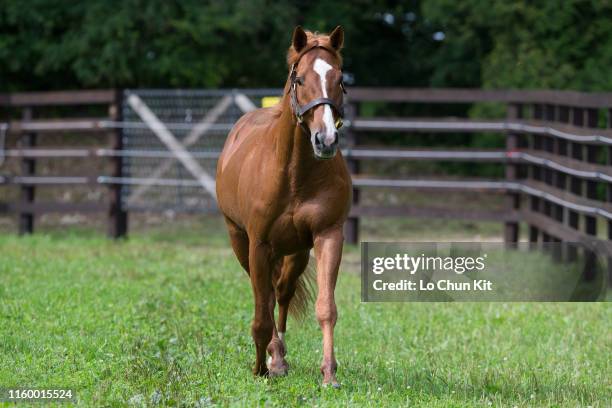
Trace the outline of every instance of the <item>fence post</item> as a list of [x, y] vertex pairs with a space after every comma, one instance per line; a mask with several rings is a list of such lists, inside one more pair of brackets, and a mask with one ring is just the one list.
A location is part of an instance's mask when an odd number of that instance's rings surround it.
[[[544, 240], [544, 232], [534, 225], [529, 225], [529, 245], [530, 249], [537, 249], [540, 237]], [[538, 164], [532, 164], [528, 166], [528, 178], [537, 181], [541, 181], [542, 177], [541, 178], [542, 170]], [[531, 134], [530, 138], [529, 149], [537, 154], [537, 151], [542, 149], [542, 137], [537, 134]], [[539, 213], [542, 211], [543, 203], [543, 198], [542, 201], [539, 197], [531, 196], [529, 197], [530, 204], [530, 212]], [[542, 120], [543, 115], [542, 106], [538, 104], [534, 104], [532, 107], [532, 116], [534, 120]]]
[[[587, 280], [591, 280], [595, 278], [596, 274], [596, 260], [597, 254], [592, 251], [585, 251], [585, 257], [586, 257], [584, 278]], [[597, 230], [597, 219], [595, 216], [585, 215], [585, 232], [596, 240]], [[585, 112], [585, 118], [586, 126], [590, 128], [596, 128], [598, 124], [598, 113], [597, 109], [587, 109]], [[597, 182], [593, 180], [586, 180], [586, 195], [588, 199], [597, 200]], [[598, 150], [597, 145], [587, 145], [586, 148], [587, 157], [586, 158], [588, 163], [596, 163]]]
[[[568, 145], [568, 141], [557, 137], [555, 147], [556, 148], [555, 155], [565, 158], [569, 157]], [[568, 175], [563, 172], [557, 172], [556, 179], [556, 188], [557, 188], [565, 193], [569, 190], [568, 181]], [[563, 225], [569, 225], [569, 214], [568, 210], [565, 206], [557, 205], [556, 217], [558, 222]], [[558, 106], [556, 121], [565, 124], [569, 124], [569, 107], [565, 106]], [[559, 249], [561, 260], [565, 261], [569, 259], [569, 245], [567, 241], [562, 241]]]
[[[612, 257], [608, 257], [607, 261], [608, 277], [608, 286], [612, 288]], [[607, 201], [612, 204], [612, 183], [607, 183]], [[612, 166], [612, 146], [607, 147], [607, 162], [608, 166]], [[612, 109], [609, 109], [607, 113], [607, 128], [612, 129]], [[608, 236], [608, 240], [612, 240], [612, 219], [607, 221]]]
[[[553, 187], [562, 189], [565, 182], [564, 174], [558, 171], [552, 169], [548, 169], [547, 184]], [[551, 250], [552, 256], [554, 261], [561, 261], [564, 256], [564, 252], [562, 249], [562, 241], [559, 237], [553, 236], [551, 240], [552, 245]], [[562, 143], [560, 139], [555, 137], [547, 137], [547, 152], [556, 156], [560, 156], [561, 154]], [[548, 104], [545, 107], [545, 118], [547, 122], [557, 122], [560, 115], [556, 105]], [[563, 208], [560, 204], [550, 203], [551, 210], [550, 217], [562, 224], [563, 222]]]
[[[569, 176], [571, 194], [578, 196], [582, 195], [582, 181], [579, 177], [573, 176]], [[583, 125], [583, 109], [572, 107], [570, 111], [571, 115], [571, 121], [572, 125], [580, 127]], [[579, 160], [583, 160], [583, 145], [577, 142], [570, 142], [569, 146], [572, 159]], [[579, 230], [579, 213], [573, 210], [567, 209], [568, 225], [575, 230]], [[567, 245], [567, 260], [570, 262], [575, 262], [578, 258], [578, 247], [573, 243]]]
[[[346, 105], [345, 116], [351, 125], [347, 127], [345, 135], [348, 149], [350, 150], [357, 145], [357, 138], [355, 133], [352, 128], [354, 121], [358, 114], [358, 106], [354, 103], [350, 103]], [[357, 215], [349, 216], [345, 223], [344, 232], [346, 242], [352, 244], [357, 244], [359, 241], [359, 226], [360, 222], [358, 214]], [[351, 176], [358, 174], [360, 165], [359, 160], [349, 157], [347, 160], [347, 165]], [[359, 205], [360, 193], [358, 188], [353, 187], [352, 192], [352, 205], [354, 206]]]
[[[516, 247], [519, 239], [519, 223], [516, 221], [508, 221], [505, 223], [504, 234], [504, 240], [507, 247]], [[510, 122], [523, 117], [521, 104], [509, 104], [507, 108], [507, 118]], [[512, 213], [516, 213], [520, 207], [520, 194], [516, 193], [508, 193], [506, 200], [507, 202], [507, 207], [510, 209]], [[509, 131], [506, 135], [506, 151], [509, 152], [516, 150], [518, 146], [518, 134]], [[505, 171], [506, 181], [511, 182], [515, 181], [517, 178], [517, 164], [513, 163], [507, 163]]]
[[[19, 234], [21, 235], [33, 233], [34, 227], [35, 215], [31, 209], [23, 208], [33, 204], [35, 197], [35, 185], [21, 184], [20, 189], [19, 218]], [[36, 158], [21, 158], [21, 175], [26, 177], [35, 175], [36, 169]], [[21, 133], [19, 143], [21, 148], [31, 148], [36, 146], [37, 140], [37, 135], [33, 132]], [[25, 107], [22, 112], [22, 119], [25, 121], [32, 120], [33, 116], [33, 111], [31, 107]]]
[[[549, 186], [553, 186], [553, 170], [547, 167], [543, 166], [540, 169], [543, 183]], [[542, 144], [541, 147], [543, 151], [549, 154], [553, 152], [553, 137], [546, 135], [541, 137]], [[549, 245], [555, 242], [555, 237], [551, 235], [547, 232], [543, 232], [543, 250], [552, 252], [553, 245]], [[542, 201], [542, 206], [541, 208], [544, 215], [548, 218], [552, 218], [553, 214], [553, 203], [545, 198]], [[550, 109], [548, 109], [548, 105], [542, 105], [540, 109], [540, 116], [548, 123], [550, 120]]]
[[[115, 238], [126, 237], [128, 229], [128, 215], [123, 205], [121, 196], [122, 184], [110, 184], [109, 201], [109, 218], [108, 233], [110, 237]], [[121, 90], [116, 90], [115, 99], [113, 103], [109, 106], [109, 117], [111, 121], [118, 122], [122, 122], [122, 100], [123, 94]], [[111, 133], [111, 148], [115, 150], [123, 150], [123, 128], [119, 127], [114, 127]], [[112, 177], [123, 177], [123, 156], [114, 156], [111, 158], [112, 164]]]

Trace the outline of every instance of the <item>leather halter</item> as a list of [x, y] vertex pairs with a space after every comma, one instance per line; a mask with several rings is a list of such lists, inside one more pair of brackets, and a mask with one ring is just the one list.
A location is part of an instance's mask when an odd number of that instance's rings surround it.
[[[291, 106], [297, 121], [308, 134], [309, 130], [303, 125], [303, 118], [306, 113], [317, 106], [324, 105], [329, 105], [334, 111], [338, 117], [336, 121], [336, 128], [339, 129], [342, 125], [342, 119], [344, 116], [344, 111], [343, 106], [339, 106], [332, 99], [323, 97], [313, 99], [304, 105], [300, 105], [297, 99], [297, 86], [299, 83], [299, 79], [297, 76], [297, 66], [301, 58], [310, 51], [316, 48], [322, 48], [334, 54], [335, 52], [327, 47], [320, 45], [315, 45], [300, 53], [298, 60], [291, 66], [290, 79], [290, 90], [289, 88]], [[340, 85], [343, 92], [345, 95], [347, 93], [342, 81]]]

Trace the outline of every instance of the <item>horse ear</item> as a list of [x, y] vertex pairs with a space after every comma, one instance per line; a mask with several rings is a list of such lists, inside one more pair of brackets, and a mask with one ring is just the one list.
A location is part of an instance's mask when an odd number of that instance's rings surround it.
[[331, 32], [330, 37], [330, 43], [332, 47], [333, 48], [337, 51], [338, 51], [343, 47], [344, 41], [344, 30], [342, 26], [339, 25]]
[[293, 33], [292, 40], [292, 45], [296, 52], [298, 52], [298, 53], [306, 46], [307, 42], [307, 36], [305, 32], [301, 26], [296, 26]]

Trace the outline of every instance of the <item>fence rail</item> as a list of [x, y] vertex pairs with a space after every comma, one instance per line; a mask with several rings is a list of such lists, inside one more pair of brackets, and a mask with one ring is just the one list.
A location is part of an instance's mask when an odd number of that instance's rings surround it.
[[490, 90], [453, 88], [449, 89], [413, 88], [378, 88], [356, 87], [350, 89], [350, 97], [352, 102], [364, 102], [368, 101], [383, 102], [437, 103], [464, 103], [487, 102], [502, 102], [510, 104], [547, 104], [570, 107], [591, 108], [609, 108], [612, 104], [612, 93], [589, 93], [570, 91], [546, 90]]

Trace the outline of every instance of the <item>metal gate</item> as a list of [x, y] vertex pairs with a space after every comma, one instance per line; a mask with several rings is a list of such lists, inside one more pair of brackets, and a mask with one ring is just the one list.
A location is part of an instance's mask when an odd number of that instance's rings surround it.
[[229, 131], [238, 118], [249, 111], [271, 102], [283, 92], [279, 89], [250, 89], [246, 90], [125, 90], [122, 109], [123, 147], [127, 153], [123, 159], [123, 177], [121, 197], [125, 209], [131, 211], [158, 210], [169, 210], [183, 212], [208, 212], [216, 210], [216, 201], [214, 197], [214, 180], [217, 160]]

